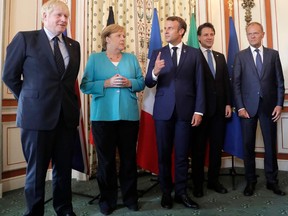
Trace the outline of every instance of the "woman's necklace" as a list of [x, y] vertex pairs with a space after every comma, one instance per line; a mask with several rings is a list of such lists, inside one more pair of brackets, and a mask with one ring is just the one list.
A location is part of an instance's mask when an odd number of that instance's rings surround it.
[[117, 61], [115, 62], [119, 61], [122, 55], [121, 53], [117, 55], [109, 55], [106, 51], [106, 56], [112, 61]]

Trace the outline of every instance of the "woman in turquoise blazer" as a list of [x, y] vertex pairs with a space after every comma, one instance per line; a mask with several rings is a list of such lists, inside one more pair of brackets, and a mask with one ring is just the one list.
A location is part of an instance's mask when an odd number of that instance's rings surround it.
[[145, 85], [141, 69], [136, 56], [132, 54], [122, 52], [125, 47], [125, 35], [124, 28], [116, 24], [113, 24], [106, 27], [101, 34], [103, 48], [107, 51], [91, 54], [88, 60], [80, 87], [83, 93], [92, 95], [90, 111], [90, 119], [92, 123], [92, 132], [96, 147], [98, 162], [97, 178], [101, 196], [99, 202], [101, 212], [106, 215], [112, 213], [117, 207], [117, 196], [118, 189], [117, 182], [116, 157], [116, 149], [118, 149], [120, 159], [119, 176], [120, 187], [122, 194], [123, 204], [131, 210], [138, 211], [137, 178], [136, 151], [136, 147], [139, 125], [139, 114], [137, 97], [136, 93], [143, 90]]

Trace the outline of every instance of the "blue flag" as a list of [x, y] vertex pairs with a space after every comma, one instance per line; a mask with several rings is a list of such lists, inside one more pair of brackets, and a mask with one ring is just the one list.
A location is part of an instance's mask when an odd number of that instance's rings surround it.
[[162, 46], [160, 30], [158, 17], [157, 13], [157, 9], [155, 8], [154, 8], [152, 24], [150, 36], [149, 47], [148, 55], [148, 59], [150, 59], [152, 54], [153, 50], [160, 49]]
[[[232, 99], [232, 108], [233, 110], [231, 119], [227, 121], [225, 138], [223, 150], [228, 153], [237, 157], [243, 159], [243, 148], [242, 139], [241, 124], [240, 119], [237, 114], [237, 110], [235, 110], [234, 104]], [[239, 48], [237, 36], [234, 24], [232, 17], [229, 17], [229, 36], [228, 53], [227, 62], [230, 81], [232, 80], [233, 67], [234, 63], [235, 55], [239, 52]], [[232, 89], [232, 83], [231, 85], [231, 91]]]

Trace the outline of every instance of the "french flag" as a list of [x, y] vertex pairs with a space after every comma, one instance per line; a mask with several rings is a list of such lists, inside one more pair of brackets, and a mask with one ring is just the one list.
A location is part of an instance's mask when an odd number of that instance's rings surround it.
[[[158, 159], [156, 138], [155, 127], [153, 117], [152, 118], [153, 113], [154, 99], [156, 90], [156, 86], [153, 88], [145, 88], [144, 90], [142, 108], [141, 112], [139, 134], [138, 138], [137, 155], [137, 162], [138, 166], [145, 170], [149, 171], [153, 173], [158, 174], [159, 170], [158, 169]], [[147, 69], [148, 67], [150, 58], [153, 50], [160, 49], [162, 45], [160, 30], [158, 17], [156, 8], [154, 8], [153, 16], [152, 25], [149, 44], [149, 50], [148, 54]]]

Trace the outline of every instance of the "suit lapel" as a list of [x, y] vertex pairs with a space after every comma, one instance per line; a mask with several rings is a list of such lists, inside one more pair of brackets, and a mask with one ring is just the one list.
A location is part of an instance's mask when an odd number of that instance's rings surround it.
[[52, 66], [54, 70], [54, 71], [58, 73], [58, 71], [56, 63], [54, 57], [53, 51], [52, 51], [50, 43], [44, 30], [40, 30], [39, 41], [41, 43], [39, 43], [41, 47], [38, 48], [43, 51], [44, 49], [44, 56], [45, 54], [47, 58]]
[[[218, 67], [219, 63], [218, 65], [219, 60], [218, 59], [219, 55], [212, 50], [212, 53], [215, 60], [215, 79], [216, 79], [218, 68]], [[212, 76], [212, 73], [211, 74]]]
[[255, 75], [259, 77], [256, 66], [254, 60], [253, 55], [252, 55], [250, 47], [248, 47], [245, 51], [246, 60], [248, 63], [249, 65], [250, 63], [250, 68], [252, 68], [252, 69], [255, 74]]
[[[204, 54], [200, 48], [199, 49], [199, 50], [201, 54], [200, 54], [202, 58], [203, 68], [203, 72], [204, 70], [206, 75], [207, 73], [209, 77], [214, 80], [214, 78], [209, 66], [207, 61], [204, 55]], [[212, 50], [213, 55], [214, 57], [214, 54]], [[216, 65], [217, 67], [217, 62]], [[216, 59], [215, 60], [216, 62]]]
[[211, 76], [214, 78], [212, 79], [216, 79], [217, 75], [217, 70], [218, 72], [222, 70], [222, 67], [221, 69], [219, 68], [221, 65], [219, 58], [219, 54], [215, 52], [212, 50], [213, 56], [215, 60], [215, 78], [213, 76], [211, 71]]
[[184, 61], [185, 61], [187, 54], [187, 47], [183, 42], [182, 49], [179, 62], [177, 69], [177, 72], [180, 71]]
[[262, 70], [261, 72], [262, 76], [260, 77], [263, 77], [265, 73], [266, 63], [267, 65], [269, 61], [267, 60], [271, 58], [269, 50], [267, 48], [263, 47], [263, 58], [262, 62], [263, 62], [262, 66]]
[[165, 46], [162, 50], [161, 55], [161, 59], [164, 59], [165, 60], [165, 64], [166, 64], [168, 65], [169, 63], [169, 67], [173, 67], [172, 57], [171, 54], [170, 49], [168, 44], [167, 46]]
[[73, 61], [73, 60], [71, 61], [72, 56], [73, 56], [72, 53], [72, 43], [70, 43], [67, 37], [63, 35], [62, 36], [64, 41], [69, 57], [69, 61], [66, 69], [65, 72], [62, 77], [68, 72], [71, 66], [71, 62], [74, 62]]

